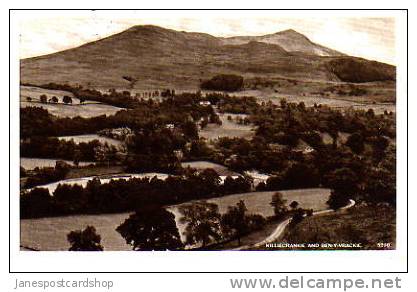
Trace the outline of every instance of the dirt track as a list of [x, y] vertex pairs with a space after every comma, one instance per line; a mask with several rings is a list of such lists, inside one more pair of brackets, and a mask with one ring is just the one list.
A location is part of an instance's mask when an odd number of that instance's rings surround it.
[[[267, 238], [253, 245], [247, 245], [239, 247], [233, 250], [243, 250], [255, 247], [259, 247], [264, 246], [268, 243], [271, 243], [276, 241], [282, 234], [285, 230], [285, 229], [291, 221], [291, 217], [279, 223], [277, 227], [275, 228], [274, 232], [270, 234]], [[321, 215], [333, 212], [335, 211], [332, 209], [327, 209], [329, 210], [325, 210], [313, 212], [313, 216], [316, 215]], [[352, 207], [355, 205], [355, 201], [350, 199], [350, 200], [349, 204], [344, 207], [343, 207], [338, 210], [344, 210]]]

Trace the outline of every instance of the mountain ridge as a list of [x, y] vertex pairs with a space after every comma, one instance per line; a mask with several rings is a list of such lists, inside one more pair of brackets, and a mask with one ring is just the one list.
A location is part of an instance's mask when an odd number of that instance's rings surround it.
[[[77, 84], [107, 88], [123, 88], [128, 86], [122, 76], [131, 76], [138, 81], [135, 86], [142, 88], [168, 87], [185, 88], [197, 88], [202, 79], [208, 79], [217, 74], [221, 73], [242, 75], [246, 78], [262, 77], [267, 78], [282, 76], [291, 78], [324, 80], [325, 81], [350, 81], [361, 82], [363, 74], [357, 74], [351, 79], [351, 73], [345, 63], [362, 65], [354, 67], [365, 72], [375, 72], [364, 69], [369, 65], [378, 69], [377, 80], [395, 80], [395, 67], [381, 63], [374, 65], [369, 61], [359, 58], [351, 57], [312, 42], [305, 36], [293, 30], [288, 30], [269, 35], [225, 38], [217, 37], [204, 33], [178, 31], [152, 25], [139, 25], [96, 41], [90, 42], [74, 48], [46, 55], [21, 60], [21, 83], [43, 84], [51, 82]], [[371, 77], [364, 82], [375, 79]]]

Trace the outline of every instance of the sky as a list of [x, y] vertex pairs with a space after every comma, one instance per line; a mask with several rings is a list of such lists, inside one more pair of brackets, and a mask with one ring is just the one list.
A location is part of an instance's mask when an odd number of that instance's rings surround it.
[[236, 12], [224, 11], [113, 11], [82, 11], [74, 12], [44, 11], [46, 12], [28, 13], [20, 15], [18, 20], [19, 28], [19, 54], [22, 59], [51, 53], [71, 48], [118, 33], [134, 25], [151, 24], [182, 31], [204, 32], [216, 36], [225, 37], [243, 35], [263, 35], [289, 29], [293, 29], [305, 35], [314, 42], [350, 55], [388, 63], [395, 65], [395, 18], [387, 16], [358, 16], [354, 15], [344, 16], [315, 13], [304, 14], [300, 13], [276, 11], [240, 11]]

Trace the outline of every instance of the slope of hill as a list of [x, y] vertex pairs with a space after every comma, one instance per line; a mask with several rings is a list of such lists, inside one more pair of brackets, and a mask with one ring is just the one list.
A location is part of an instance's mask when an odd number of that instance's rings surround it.
[[391, 81], [395, 80], [396, 72], [396, 68], [393, 66], [378, 62], [374, 61], [369, 61], [364, 59], [354, 58], [340, 58], [333, 60], [328, 63], [329, 70], [331, 71], [342, 81], [358, 83], [367, 82], [378, 81], [391, 80]]
[[[304, 36], [292, 30], [259, 37], [218, 38], [207, 34], [183, 32], [148, 25], [144, 26], [136, 26], [115, 35], [71, 49], [48, 55], [21, 60], [21, 83], [43, 84], [51, 82], [59, 83], [80, 84], [88, 87], [146, 89], [172, 87], [180, 89], [196, 89], [202, 79], [208, 79], [219, 73], [241, 75], [246, 78], [261, 77], [269, 78], [276, 77], [286, 77], [300, 79], [332, 81], [351, 80], [355, 82], [373, 81], [373, 78], [366, 75], [369, 70], [383, 74], [374, 74], [378, 80], [395, 79], [395, 70], [393, 66], [361, 60], [363, 74], [357, 74], [340, 65], [357, 58], [345, 56], [337, 52], [313, 43]], [[133, 85], [122, 76], [128, 76], [137, 81]]]
[[324, 56], [340, 56], [344, 55], [344, 54], [317, 44], [311, 41], [305, 36], [295, 31], [295, 30], [290, 29], [283, 31], [279, 32], [262, 36], [252, 36], [234, 37], [226, 38], [222, 40], [223, 44], [242, 44], [254, 41], [278, 45], [290, 52], [300, 52], [313, 55]]

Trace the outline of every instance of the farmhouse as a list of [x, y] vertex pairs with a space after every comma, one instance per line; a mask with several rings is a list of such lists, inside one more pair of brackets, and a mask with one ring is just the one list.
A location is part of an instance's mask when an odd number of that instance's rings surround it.
[[209, 101], [200, 101], [199, 104], [203, 106], [210, 106], [211, 104], [211, 102]]
[[166, 124], [165, 127], [167, 129], [173, 130], [175, 127], [175, 125], [171, 123], [170, 124]]

